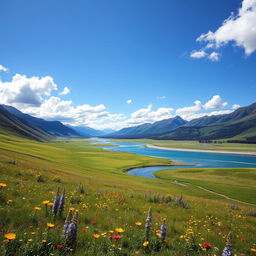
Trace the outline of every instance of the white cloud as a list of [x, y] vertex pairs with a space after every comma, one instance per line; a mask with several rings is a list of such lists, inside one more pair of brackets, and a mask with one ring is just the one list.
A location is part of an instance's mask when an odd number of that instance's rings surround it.
[[228, 44], [230, 42], [235, 42], [235, 45], [244, 49], [246, 55], [249, 55], [256, 51], [256, 0], [242, 0], [242, 7], [238, 11], [238, 15], [231, 14], [215, 32], [209, 31], [208, 33], [204, 34], [197, 38], [197, 42], [204, 42], [207, 44], [205, 49], [210, 48], [219, 48], [224, 45]]
[[215, 52], [211, 52], [213, 53], [209, 54], [208, 58], [213, 61], [218, 61], [220, 58], [219, 53]]
[[233, 104], [232, 107], [233, 110], [235, 110], [241, 107], [239, 104]]
[[159, 100], [162, 100], [168, 98], [165, 96], [157, 96], [158, 101]]
[[216, 109], [223, 108], [229, 104], [227, 102], [223, 102], [223, 101], [219, 95], [216, 95], [212, 97], [208, 102], [204, 104], [203, 108], [207, 110], [210, 109]]
[[0, 71], [7, 72], [8, 72], [8, 68], [7, 68], [0, 64]]
[[129, 98], [126, 102], [127, 104], [131, 104], [132, 102], [131, 98], [130, 100]]
[[70, 93], [70, 89], [68, 87], [64, 87], [63, 91], [58, 94], [61, 95], [66, 95]]
[[203, 58], [207, 56], [208, 55], [204, 50], [201, 50], [197, 51], [193, 51], [190, 53], [190, 57], [193, 58], [198, 58], [196, 59], [200, 58]]
[[49, 96], [53, 90], [57, 90], [57, 86], [54, 82], [53, 78], [49, 76], [41, 77], [43, 78], [37, 77], [33, 77], [29, 78], [24, 75], [17, 74], [13, 76], [12, 81], [8, 82], [4, 82], [0, 81], [0, 103], [10, 105], [14, 104], [17, 107], [22, 107], [23, 105], [40, 106], [42, 103], [45, 96]]
[[[209, 110], [220, 109], [225, 107], [229, 104], [228, 103], [223, 101], [219, 95], [215, 95], [208, 101], [204, 104], [201, 103], [201, 101], [197, 100], [193, 103], [196, 105], [187, 107], [180, 108], [176, 110], [176, 114], [187, 120], [192, 120], [192, 119], [201, 117], [207, 115], [214, 115], [228, 113], [233, 112], [230, 110], [225, 110], [209, 112], [203, 112], [201, 111]], [[200, 112], [202, 113], [197, 113]]]
[[176, 114], [180, 116], [185, 119], [188, 119], [190, 116], [203, 109], [203, 107], [202, 103], [198, 100], [197, 99], [194, 103], [195, 105], [193, 106], [180, 108], [176, 110]]

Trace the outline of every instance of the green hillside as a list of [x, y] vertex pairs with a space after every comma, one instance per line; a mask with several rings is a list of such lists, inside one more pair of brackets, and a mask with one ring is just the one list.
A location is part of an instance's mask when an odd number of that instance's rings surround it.
[[0, 133], [3, 134], [10, 134], [22, 137], [39, 141], [46, 141], [51, 139], [51, 135], [32, 123], [23, 119], [19, 118], [14, 115], [10, 113], [1, 106], [0, 107]]

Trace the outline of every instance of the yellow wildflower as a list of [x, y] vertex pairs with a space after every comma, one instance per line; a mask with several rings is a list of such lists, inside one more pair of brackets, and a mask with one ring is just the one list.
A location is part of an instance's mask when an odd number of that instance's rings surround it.
[[54, 203], [50, 202], [46, 205], [51, 206], [53, 206], [53, 204]]
[[45, 243], [46, 243], [46, 240], [43, 240], [40, 242]]
[[0, 188], [8, 186], [4, 183], [0, 183]]
[[5, 235], [5, 238], [9, 239], [7, 240], [12, 240], [16, 238], [16, 234], [12, 233], [9, 233]]
[[7, 239], [3, 240], [3, 243], [8, 243], [9, 241], [10, 240]]
[[254, 248], [250, 248], [251, 253], [252, 252], [256, 252], [256, 249]]
[[34, 210], [38, 211], [42, 209], [39, 207], [34, 207]]
[[54, 227], [55, 225], [51, 223], [47, 223], [47, 227], [50, 228]]
[[13, 203], [13, 200], [8, 200], [7, 203], [9, 204]]
[[34, 240], [32, 239], [28, 239], [28, 242], [32, 242]]
[[116, 228], [115, 231], [119, 233], [123, 233], [125, 231], [121, 228]]
[[144, 247], [147, 247], [149, 245], [149, 241], [145, 241], [143, 244]]
[[137, 226], [141, 226], [143, 224], [140, 222], [135, 222], [136, 227]]
[[42, 202], [42, 204], [47, 205], [51, 202], [48, 200], [46, 200]]
[[98, 234], [93, 234], [93, 237], [97, 239], [101, 236]]

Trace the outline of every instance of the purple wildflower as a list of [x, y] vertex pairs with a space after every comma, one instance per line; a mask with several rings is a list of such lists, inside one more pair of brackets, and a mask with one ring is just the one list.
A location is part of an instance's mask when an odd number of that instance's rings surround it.
[[53, 204], [52, 211], [53, 215], [57, 216], [56, 215], [59, 207], [60, 197], [59, 192], [59, 188], [58, 188], [54, 198], [54, 202]]
[[68, 242], [73, 243], [77, 240], [77, 236], [78, 226], [77, 224], [78, 220], [78, 212], [75, 212], [75, 213], [71, 222], [68, 226], [66, 233], [66, 237], [68, 241]]
[[153, 209], [149, 208], [148, 215], [146, 219], [146, 223], [145, 226], [146, 232], [145, 241], [148, 241], [149, 239], [150, 230], [151, 226], [152, 218], [152, 210]]
[[232, 242], [232, 234], [230, 231], [227, 236], [227, 239], [225, 248], [223, 249], [222, 256], [233, 256], [234, 254], [233, 255]]
[[59, 208], [59, 212], [60, 216], [61, 216], [64, 210], [65, 200], [65, 189], [60, 197]]
[[73, 211], [71, 210], [70, 209], [67, 216], [63, 227], [63, 231], [64, 235], [66, 235], [68, 227], [71, 222], [73, 215]]
[[161, 236], [160, 237], [162, 241], [164, 241], [166, 237], [166, 233], [167, 227], [166, 220], [164, 219], [162, 224], [160, 228], [160, 234]]

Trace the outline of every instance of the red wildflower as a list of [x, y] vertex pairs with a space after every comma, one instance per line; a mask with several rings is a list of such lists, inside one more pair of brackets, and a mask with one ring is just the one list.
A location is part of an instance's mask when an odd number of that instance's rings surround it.
[[115, 235], [112, 237], [116, 240], [118, 240], [122, 237], [119, 235]]
[[91, 224], [96, 224], [96, 221], [91, 221]]
[[85, 229], [82, 229], [83, 234], [84, 233], [88, 231], [84, 228]]
[[203, 246], [204, 248], [209, 249], [213, 246], [209, 243], [205, 242], [204, 241]]
[[57, 244], [56, 247], [58, 248], [62, 248], [64, 246], [60, 244]]

